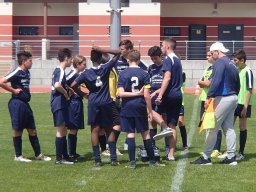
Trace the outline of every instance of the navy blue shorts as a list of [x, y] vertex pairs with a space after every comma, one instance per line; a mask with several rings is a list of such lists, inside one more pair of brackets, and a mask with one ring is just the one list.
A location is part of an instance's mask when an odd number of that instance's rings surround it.
[[60, 109], [54, 112], [53, 115], [54, 126], [56, 127], [61, 126], [67, 126], [69, 122], [68, 119], [68, 109], [66, 108], [62, 108], [64, 109]]
[[179, 116], [184, 116], [185, 112], [184, 107], [184, 105], [182, 105], [180, 111]]
[[178, 120], [180, 113], [182, 105], [182, 100], [181, 98], [179, 99], [172, 99], [164, 100], [163, 105], [164, 103], [163, 107], [164, 106], [167, 118], [167, 122], [168, 126], [170, 124], [174, 126], [177, 126]]
[[118, 109], [118, 107], [117, 107], [115, 102], [112, 102], [112, 114], [113, 112], [112, 116], [113, 122], [113, 126], [120, 125], [120, 113]]
[[146, 117], [122, 117], [121, 115], [120, 119], [121, 123], [121, 128], [122, 132], [133, 133], [138, 132], [136, 133], [141, 133], [147, 131], [149, 129], [148, 126], [148, 118]]
[[11, 99], [8, 104], [8, 106], [11, 118], [13, 131], [14, 130], [18, 131], [22, 131], [27, 128], [31, 129], [35, 129], [35, 123], [32, 109], [30, 107], [29, 103], [24, 102], [18, 99]]
[[83, 101], [80, 99], [71, 99], [68, 105], [68, 120], [69, 120], [68, 124], [68, 128], [71, 129], [84, 129], [84, 118]]
[[96, 126], [97, 125], [101, 127], [102, 128], [112, 128], [113, 124], [112, 109], [112, 103], [108, 103], [108, 104], [97, 106], [88, 105], [88, 124], [92, 126]]
[[[234, 116], [241, 118], [241, 113], [243, 109], [243, 106], [245, 105], [239, 104], [238, 105], [235, 111]], [[248, 105], [246, 113], [246, 118], [250, 118], [251, 116], [251, 105]]]

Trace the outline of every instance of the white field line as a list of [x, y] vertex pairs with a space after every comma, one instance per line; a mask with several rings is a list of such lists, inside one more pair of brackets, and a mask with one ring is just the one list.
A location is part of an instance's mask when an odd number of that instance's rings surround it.
[[[181, 188], [180, 188], [183, 182], [184, 174], [186, 167], [186, 161], [188, 156], [188, 152], [186, 152], [182, 151], [179, 158], [180, 158], [178, 162], [175, 175], [173, 178], [171, 189], [171, 192], [177, 192], [181, 191]], [[193, 137], [196, 129], [197, 127], [196, 123], [198, 112], [198, 105], [199, 101], [197, 96], [194, 101], [194, 104], [191, 118], [189, 126], [190, 127], [188, 135], [188, 146], [191, 146]]]

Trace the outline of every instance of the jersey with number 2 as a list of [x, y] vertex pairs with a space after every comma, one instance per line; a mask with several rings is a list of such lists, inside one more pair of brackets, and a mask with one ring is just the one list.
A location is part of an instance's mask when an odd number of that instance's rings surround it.
[[[128, 68], [121, 72], [119, 76], [118, 84], [118, 88], [123, 86], [124, 91], [127, 92], [139, 92], [143, 87], [148, 86], [149, 89], [150, 87], [150, 75], [142, 69], [138, 67], [128, 67]], [[134, 117], [143, 116], [147, 115], [147, 111], [146, 104], [144, 97], [145, 96], [137, 96], [135, 97], [130, 97], [122, 98], [122, 103], [121, 116], [130, 117]]]

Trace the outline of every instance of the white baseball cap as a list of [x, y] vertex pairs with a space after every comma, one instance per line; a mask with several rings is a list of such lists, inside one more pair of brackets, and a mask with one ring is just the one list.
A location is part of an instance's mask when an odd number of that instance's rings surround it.
[[210, 48], [210, 51], [214, 51], [218, 50], [224, 53], [230, 52], [229, 51], [229, 49], [226, 49], [223, 44], [224, 43], [218, 42], [216, 42], [212, 44]]

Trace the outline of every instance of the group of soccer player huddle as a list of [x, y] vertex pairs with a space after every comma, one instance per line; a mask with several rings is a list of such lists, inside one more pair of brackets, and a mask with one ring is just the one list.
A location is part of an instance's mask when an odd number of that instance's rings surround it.
[[[93, 66], [86, 69], [87, 62], [85, 57], [80, 55], [72, 56], [72, 51], [67, 48], [60, 49], [58, 53], [59, 65], [54, 69], [52, 77], [51, 108], [56, 135], [55, 141], [56, 151], [56, 164], [74, 164], [80, 157], [76, 150], [78, 129], [84, 129], [84, 119], [83, 98], [88, 98], [88, 123], [91, 127], [91, 138], [93, 154], [96, 168], [102, 165], [101, 156], [104, 146], [108, 145], [110, 156], [110, 165], [115, 166], [119, 165], [116, 145], [121, 131], [127, 134], [125, 142], [128, 146], [129, 161], [128, 168], [136, 169], [136, 152], [135, 133], [140, 133], [143, 139], [144, 146], [149, 162], [149, 166], [161, 166], [154, 150], [158, 149], [155, 145], [155, 140], [165, 138], [166, 150], [165, 160], [174, 161], [174, 154], [176, 146], [176, 126], [179, 125], [182, 138], [183, 149], [188, 150], [186, 129], [184, 122], [184, 109], [183, 98], [185, 75], [182, 70], [181, 62], [174, 52], [177, 43], [174, 39], [168, 38], [163, 41], [161, 47], [157, 46], [152, 47], [147, 51], [153, 63], [148, 67], [141, 61], [140, 52], [133, 48], [133, 43], [129, 40], [120, 41], [119, 50], [104, 49], [96, 46], [92, 47], [90, 58]], [[18, 67], [0, 80], [0, 86], [13, 94], [8, 104], [13, 130], [13, 143], [15, 151], [15, 161], [32, 162], [22, 155], [22, 130], [27, 129], [32, 147], [35, 153], [35, 159], [50, 162], [51, 158], [42, 154], [32, 111], [29, 104], [30, 98], [30, 69], [32, 65], [32, 57], [31, 53], [23, 51], [17, 54], [18, 62]], [[66, 75], [65, 70], [73, 64], [72, 70]], [[161, 126], [161, 130], [157, 135], [157, 125]], [[105, 141], [101, 139], [102, 137], [106, 137]], [[111, 59], [109, 54], [114, 55]]]

